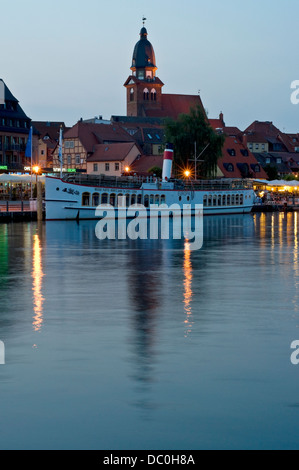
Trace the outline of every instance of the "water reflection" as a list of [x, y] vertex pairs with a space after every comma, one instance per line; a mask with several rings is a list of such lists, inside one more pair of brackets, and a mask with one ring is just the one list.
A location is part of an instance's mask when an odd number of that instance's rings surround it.
[[40, 331], [43, 323], [43, 306], [45, 300], [42, 293], [43, 281], [44, 274], [43, 270], [42, 259], [42, 249], [40, 237], [39, 233], [36, 233], [33, 237], [33, 260], [32, 277], [33, 283], [32, 287], [33, 293], [33, 306], [34, 310], [33, 327], [36, 332]]
[[191, 306], [193, 294], [192, 288], [193, 272], [192, 266], [190, 246], [189, 242], [186, 242], [184, 252], [184, 263], [183, 267], [184, 277], [184, 301], [183, 299], [185, 314], [186, 312], [186, 318], [185, 322], [186, 328], [185, 337], [188, 336], [191, 331], [193, 322], [192, 321], [192, 304]]

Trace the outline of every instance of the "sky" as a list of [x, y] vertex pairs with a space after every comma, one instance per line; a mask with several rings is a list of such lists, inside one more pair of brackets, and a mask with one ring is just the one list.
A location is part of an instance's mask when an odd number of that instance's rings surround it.
[[81, 118], [87, 119], [102, 115], [104, 119], [110, 119], [111, 115], [126, 115], [126, 91], [123, 85], [130, 74], [134, 46], [139, 39], [143, 15], [147, 18], [146, 25], [149, 40], [154, 47], [158, 69], [157, 75], [164, 83], [163, 93], [196, 94], [200, 91], [201, 98], [210, 118], [217, 118], [222, 111], [226, 125], [239, 127], [243, 131], [254, 121], [271, 121], [284, 132], [299, 132], [299, 106], [291, 103], [291, 83], [299, 78], [298, 52], [299, 48], [299, 0], [250, 0], [216, 0], [208, 2], [204, 0], [131, 0], [127, 2], [116, 0], [110, 2], [99, 0], [53, 0], [46, 2], [35, 0], [11, 0], [1, 4], [1, 55], [0, 76], [19, 101], [26, 114], [33, 120], [63, 121], [70, 127]]

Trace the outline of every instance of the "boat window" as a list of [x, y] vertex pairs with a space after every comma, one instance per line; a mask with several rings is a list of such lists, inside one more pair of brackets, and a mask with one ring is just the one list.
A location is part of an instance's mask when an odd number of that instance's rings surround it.
[[212, 205], [212, 198], [211, 194], [208, 198], [208, 206], [211, 207]]
[[145, 207], [149, 207], [149, 197], [150, 196], [146, 195], [144, 197], [144, 205]]
[[222, 205], [225, 206], [226, 206], [226, 195], [223, 195], [222, 200]]
[[155, 205], [158, 205], [158, 207], [160, 203], [160, 199], [159, 195], [156, 195], [155, 198]]
[[244, 203], [244, 195], [240, 195], [240, 204], [243, 205]]
[[239, 205], [239, 194], [237, 194], [236, 197], [236, 205]]
[[102, 196], [102, 202], [100, 203], [104, 204], [107, 204], [108, 202], [108, 195], [107, 193], [103, 193]]
[[90, 193], [85, 192], [84, 194], [83, 192], [82, 199], [82, 206], [90, 206]]
[[161, 195], [161, 204], [165, 204], [166, 202], [166, 196], [165, 195]]
[[231, 204], [231, 195], [227, 195], [227, 206], [230, 206]]
[[96, 206], [97, 207], [99, 205], [100, 201], [100, 194], [98, 193], [94, 193], [92, 196], [92, 206]]
[[217, 205], [217, 197], [215, 194], [213, 197], [213, 207], [216, 207]]
[[126, 197], [126, 207], [129, 207], [130, 205], [130, 194], [127, 194]]
[[150, 205], [153, 205], [154, 203], [154, 195], [151, 194], [150, 197]]
[[207, 195], [205, 195], [203, 199], [203, 205], [206, 206], [207, 206]]
[[221, 206], [222, 204], [222, 199], [221, 195], [218, 195], [218, 206]]
[[123, 200], [123, 196], [124, 198], [123, 193], [122, 195], [121, 193], [117, 195], [117, 205], [121, 207], [124, 205]]
[[138, 194], [137, 199], [137, 204], [141, 205], [142, 203], [142, 194]]
[[136, 203], [136, 198], [137, 198], [136, 194], [133, 194], [131, 197], [131, 205], [135, 205]]
[[112, 193], [110, 196], [110, 205], [114, 207], [116, 202], [116, 194]]
[[234, 207], [235, 203], [235, 196], [236, 195], [232, 194], [231, 199], [231, 203]]

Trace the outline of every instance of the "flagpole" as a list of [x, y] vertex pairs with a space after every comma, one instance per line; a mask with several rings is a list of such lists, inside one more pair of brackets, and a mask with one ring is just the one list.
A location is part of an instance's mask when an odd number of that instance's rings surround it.
[[60, 169], [60, 177], [62, 180], [63, 174], [63, 160], [62, 143], [62, 125], [60, 128], [59, 145], [59, 151]]
[[32, 176], [32, 171], [33, 167], [32, 163], [33, 155], [33, 132], [32, 125], [30, 129], [31, 137], [31, 199], [33, 199], [33, 193]]

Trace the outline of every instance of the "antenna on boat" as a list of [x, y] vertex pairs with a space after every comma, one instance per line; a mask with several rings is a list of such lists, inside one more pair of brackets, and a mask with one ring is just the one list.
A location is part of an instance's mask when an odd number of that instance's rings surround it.
[[197, 144], [195, 140], [194, 147], [195, 145], [195, 150], [194, 157], [195, 158], [191, 159], [188, 160], [194, 162], [195, 171], [194, 169], [195, 178], [194, 176], [195, 182], [197, 179], [197, 163], [203, 162], [205, 161], [200, 159], [200, 158], [206, 150], [210, 145], [210, 143], [206, 145], [206, 146], [200, 154], [200, 155], [197, 156]]

